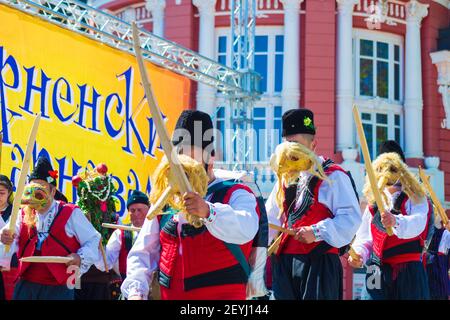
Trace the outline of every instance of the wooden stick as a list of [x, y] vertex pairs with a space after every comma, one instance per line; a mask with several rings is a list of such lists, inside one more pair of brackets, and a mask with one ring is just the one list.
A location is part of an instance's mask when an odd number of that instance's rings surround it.
[[[15, 228], [18, 215], [21, 205], [21, 201], [23, 194], [26, 182], [27, 175], [29, 170], [30, 164], [32, 157], [32, 152], [35, 142], [40, 120], [41, 118], [41, 114], [38, 114], [34, 121], [29, 137], [27, 144], [26, 149], [24, 156], [21, 170], [19, 180], [17, 184], [15, 197], [14, 198], [13, 205], [10, 217], [9, 224], [8, 228], [11, 233], [15, 233]], [[11, 247], [7, 245], [5, 247], [5, 253], [8, 253]]]
[[349, 255], [353, 258], [351, 259], [358, 260], [360, 259], [360, 257], [355, 251], [351, 245], [350, 244], [349, 252], [348, 250]]
[[31, 256], [29, 257], [25, 257], [20, 259], [21, 262], [32, 263], [61, 263], [65, 264], [73, 260], [73, 258], [72, 257], [54, 256]]
[[109, 268], [108, 267], [106, 254], [104, 248], [102, 244], [102, 239], [100, 239], [99, 246], [102, 256], [105, 268], [105, 272], [109, 272]]
[[127, 231], [136, 231], [138, 232], [142, 229], [137, 227], [131, 226], [121, 225], [106, 223], [102, 223], [102, 227], [107, 228], [113, 229], [117, 229]]
[[147, 220], [151, 220], [161, 212], [162, 208], [163, 208], [172, 192], [172, 187], [169, 185], [164, 191], [156, 202], [150, 208], [147, 215]]
[[[364, 163], [365, 165], [366, 171], [377, 206], [380, 213], [382, 216], [384, 213], [385, 207], [382, 199], [380, 191], [378, 187], [375, 175], [373, 170], [370, 156], [368, 147], [358, 109], [355, 104], [353, 107], [353, 114], [356, 126], [357, 131], [359, 138], [364, 159]], [[392, 228], [386, 228], [387, 234], [391, 236], [393, 233]]]
[[432, 187], [429, 181], [429, 179], [426, 175], [423, 169], [419, 165], [419, 175], [421, 179], [433, 202], [433, 203], [437, 210], [437, 213], [440, 215], [443, 225], [446, 226], [449, 220], [445, 211], [442, 205]]
[[293, 236], [295, 235], [295, 231], [290, 229], [285, 228], [274, 224], [269, 223], [269, 226], [270, 228], [287, 234]]
[[272, 255], [273, 253], [277, 251], [281, 241], [282, 235], [283, 234], [280, 234], [268, 249], [268, 256]]
[[157, 104], [153, 91], [142, 56], [139, 37], [139, 32], [136, 23], [132, 22], [133, 43], [143, 86], [145, 94], [156, 129], [158, 135], [165, 154], [168, 160], [172, 174], [178, 189], [182, 194], [192, 190], [191, 186], [184, 170], [178, 158], [176, 151], [173, 146], [162, 118], [160, 109]]

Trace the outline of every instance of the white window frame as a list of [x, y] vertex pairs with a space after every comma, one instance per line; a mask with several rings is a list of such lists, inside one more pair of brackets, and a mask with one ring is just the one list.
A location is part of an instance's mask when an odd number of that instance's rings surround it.
[[[378, 97], [384, 100], [389, 104], [403, 105], [404, 89], [403, 91], [404, 73], [404, 40], [402, 36], [388, 33], [362, 29], [353, 29], [353, 42], [354, 46], [353, 55], [354, 79], [354, 97], [359, 100], [377, 98], [360, 95], [360, 77], [359, 79], [360, 71], [360, 40], [369, 40], [375, 42], [383, 42], [389, 44], [389, 66], [388, 79], [389, 85], [388, 94], [388, 98]], [[394, 70], [395, 66], [394, 53], [394, 45], [399, 45], [399, 67], [400, 65], [399, 73], [400, 77], [399, 82], [399, 100], [394, 100], [395, 87], [394, 78]], [[374, 91], [377, 91], [377, 83], [376, 74], [374, 71], [373, 80]], [[374, 56], [376, 56], [376, 48], [374, 45]], [[378, 58], [373, 58], [374, 64]], [[386, 60], [380, 58], [378, 60]]]
[[[258, 26], [255, 30], [255, 36], [268, 36], [268, 54], [267, 52], [268, 59], [267, 66], [268, 70], [267, 79], [267, 91], [262, 95], [265, 97], [281, 96], [281, 92], [275, 92], [275, 56], [277, 52], [276, 49], [276, 36], [280, 35], [284, 36], [284, 26]], [[227, 49], [226, 65], [230, 67], [231, 65], [231, 52], [230, 27], [220, 27], [215, 29], [215, 60], [218, 61], [218, 38], [221, 36], [227, 36]]]
[[[361, 29], [353, 29], [353, 51], [354, 101], [358, 106], [361, 113], [371, 113], [371, 122], [373, 130], [373, 143], [375, 155], [379, 153], [376, 149], [376, 113], [382, 113], [387, 114], [388, 118], [388, 139], [395, 140], [395, 115], [400, 115], [400, 145], [404, 146], [404, 108], [403, 104], [404, 94], [404, 40], [403, 36], [383, 32]], [[388, 98], [361, 96], [359, 88], [359, 76], [360, 72], [359, 65], [360, 58], [359, 51], [360, 39], [384, 42], [389, 44], [389, 89]], [[399, 87], [399, 100], [393, 100], [395, 88], [394, 79], [394, 67], [395, 63], [394, 56], [394, 45], [399, 45], [399, 72], [400, 76]], [[376, 75], [374, 72], [374, 79], [373, 83], [375, 89], [377, 85], [376, 80]], [[376, 45], [373, 49], [376, 50]], [[367, 121], [362, 122], [367, 123]]]
[[[284, 26], [258, 26], [255, 31], [255, 35], [260, 36], [268, 36], [267, 87], [267, 91], [263, 93], [260, 100], [256, 101], [254, 108], [260, 108], [264, 107], [266, 110], [266, 143], [264, 153], [267, 154], [273, 151], [275, 147], [274, 142], [275, 138], [271, 134], [274, 127], [274, 118], [275, 106], [282, 106], [281, 92], [275, 92], [275, 69], [276, 43], [276, 36], [280, 35], [284, 36]], [[220, 36], [226, 36], [227, 40], [226, 44], [227, 48], [226, 61], [227, 66], [231, 66], [231, 52], [230, 27], [221, 27], [215, 29], [215, 58], [218, 62], [218, 40]], [[229, 119], [231, 119], [231, 111], [227, 100], [222, 93], [217, 92], [216, 97], [216, 107], [225, 106], [226, 127], [231, 129], [231, 124]], [[232, 150], [232, 140], [233, 136], [225, 136], [227, 150], [224, 151], [227, 157], [226, 163], [232, 162], [229, 152]], [[269, 159], [269, 154], [266, 159], [262, 161], [252, 161], [259, 163], [268, 163]]]

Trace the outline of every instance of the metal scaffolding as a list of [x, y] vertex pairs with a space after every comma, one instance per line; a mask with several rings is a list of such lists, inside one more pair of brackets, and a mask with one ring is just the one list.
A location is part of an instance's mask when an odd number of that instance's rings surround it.
[[256, 0], [231, 0], [230, 22], [231, 32], [232, 68], [243, 74], [243, 83], [245, 90], [245, 95], [238, 92], [229, 92], [229, 101], [231, 109], [231, 122], [235, 131], [232, 141], [235, 145], [233, 157], [233, 170], [239, 169], [248, 171], [251, 170], [249, 161], [253, 152], [252, 122], [254, 101], [260, 96], [259, 83], [259, 75], [254, 72], [254, 51], [256, 16]]

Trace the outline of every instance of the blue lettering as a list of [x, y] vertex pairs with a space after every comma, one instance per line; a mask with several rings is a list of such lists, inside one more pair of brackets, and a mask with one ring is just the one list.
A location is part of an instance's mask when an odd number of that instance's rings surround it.
[[39, 157], [44, 157], [48, 159], [49, 159], [50, 162], [53, 168], [54, 168], [54, 166], [52, 162], [52, 159], [48, 151], [44, 148], [43, 148], [38, 152], [37, 153], [38, 147], [36, 143], [35, 144], [33, 150], [33, 157], [32, 155], [33, 161], [33, 167]]
[[134, 154], [131, 149], [132, 145], [132, 132], [133, 132], [138, 142], [142, 154], [144, 154], [146, 150], [145, 146], [141, 138], [134, 122], [132, 118], [132, 94], [131, 94], [133, 75], [131, 66], [129, 69], [119, 76], [125, 76], [126, 86], [126, 99], [125, 116], [126, 126], [125, 124], [126, 136], [126, 146], [122, 148], [126, 153]]
[[122, 130], [123, 126], [123, 120], [119, 129], [115, 129], [109, 119], [110, 108], [113, 104], [115, 99], [117, 102], [116, 111], [120, 116], [122, 112], [123, 105], [122, 101], [119, 95], [115, 93], [113, 93], [106, 98], [105, 109], [105, 126], [108, 133], [112, 138], [118, 138], [118, 136]]
[[24, 152], [21, 147], [17, 144], [14, 144], [14, 145], [11, 152], [11, 160], [16, 163], [19, 163], [19, 166], [13, 166], [10, 177], [13, 187], [13, 191], [16, 191], [16, 184], [17, 186], [16, 179], [16, 175], [18, 181], [18, 176], [20, 173], [21, 167], [22, 161], [23, 163]]
[[48, 86], [51, 79], [41, 70], [41, 86], [36, 85], [34, 84], [35, 72], [35, 67], [28, 68], [24, 68], [27, 74], [26, 93], [25, 101], [24, 106], [19, 107], [30, 114], [34, 113], [29, 109], [33, 107], [34, 98], [34, 94], [40, 94], [40, 111], [43, 118], [49, 118], [48, 114], [47, 91]]
[[125, 212], [126, 207], [126, 203], [123, 197], [123, 194], [125, 190], [122, 181], [118, 177], [113, 175], [112, 177], [114, 182], [115, 180], [117, 184], [116, 186], [117, 188], [116, 194], [116, 198], [119, 200], [120, 206], [119, 210], [118, 211], [116, 206], [116, 212], [118, 213], [121, 218]]
[[78, 105], [79, 111], [79, 116], [78, 121], [75, 121], [75, 123], [84, 128], [86, 128], [86, 119], [85, 108], [92, 108], [92, 128], [87, 129], [96, 132], [100, 132], [97, 127], [98, 111], [98, 103], [101, 96], [93, 87], [92, 102], [86, 101], [86, 97], [88, 89], [87, 85], [81, 85], [83, 86], [78, 85], [80, 92], [80, 104]]
[[[126, 197], [130, 197], [132, 191], [135, 190], [140, 190], [140, 186], [139, 179], [136, 173], [133, 169], [130, 169], [129, 172], [127, 179], [128, 184], [130, 185], [129, 187], [128, 196]], [[134, 187], [131, 186], [133, 185]]]
[[147, 184], [145, 192], [146, 192], [146, 194], [150, 195], [151, 191], [151, 181], [148, 177], [147, 182]]
[[[10, 112], [13, 119], [16, 116], [20, 117], [21, 115], [8, 109], [8, 105], [6, 92], [6, 88], [14, 90], [18, 90], [20, 83], [20, 74], [17, 62], [12, 55], [7, 56], [6, 51], [0, 46], [0, 95], [1, 117], [3, 140], [4, 144], [11, 144], [10, 133], [8, 124], [7, 113]], [[12, 72], [13, 78], [12, 84], [8, 84], [2, 76], [9, 70]], [[5, 55], [7, 57], [5, 60]]]
[[[72, 113], [65, 117], [62, 113], [60, 109], [59, 100], [63, 101], [69, 104], [73, 104], [72, 97], [72, 89], [70, 85], [67, 80], [61, 77], [55, 82], [53, 93], [52, 101], [53, 111], [56, 116], [60, 121], [64, 123], [70, 120], [74, 114], [75, 114], [76, 110]], [[61, 91], [63, 90], [63, 85], [65, 85], [65, 95], [63, 95]]]

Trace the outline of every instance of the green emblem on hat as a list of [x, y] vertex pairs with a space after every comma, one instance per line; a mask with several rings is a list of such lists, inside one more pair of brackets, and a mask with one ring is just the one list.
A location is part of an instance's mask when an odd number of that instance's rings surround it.
[[313, 129], [314, 127], [312, 123], [312, 121], [310, 117], [305, 117], [304, 120], [304, 126]]

